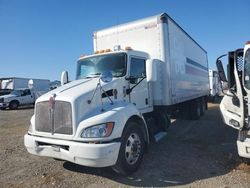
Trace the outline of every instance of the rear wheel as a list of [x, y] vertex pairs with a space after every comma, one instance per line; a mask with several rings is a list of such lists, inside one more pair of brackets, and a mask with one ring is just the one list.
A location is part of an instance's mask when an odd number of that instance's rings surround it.
[[12, 111], [13, 110], [17, 109], [19, 105], [18, 101], [12, 101], [11, 103], [10, 101], [9, 107]]
[[116, 165], [112, 167], [114, 171], [118, 172], [118, 173], [126, 175], [135, 172], [139, 167], [142, 161], [144, 153], [145, 147], [145, 141], [143, 135], [143, 131], [139, 124], [138, 123], [129, 121], [131, 122], [128, 122], [122, 135], [121, 142], [121, 144], [119, 154]]
[[201, 115], [204, 115], [206, 110], [206, 104], [207, 106], [205, 98], [201, 98]]
[[191, 106], [190, 117], [192, 120], [198, 120], [200, 118], [201, 114], [201, 104], [200, 100], [195, 100], [191, 102]]

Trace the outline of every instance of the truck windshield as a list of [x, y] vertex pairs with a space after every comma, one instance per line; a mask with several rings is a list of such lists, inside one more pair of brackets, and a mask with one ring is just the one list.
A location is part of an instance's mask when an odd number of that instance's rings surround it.
[[13, 90], [10, 94], [12, 95], [21, 96], [22, 93], [23, 95], [23, 90]]
[[250, 49], [248, 49], [245, 54], [244, 67], [244, 84], [246, 88], [250, 90]]
[[78, 61], [77, 66], [77, 70], [76, 79], [79, 79], [91, 77], [98, 75], [106, 71], [111, 71], [114, 78], [115, 77], [121, 77], [125, 75], [126, 73], [126, 54], [124, 53], [119, 53], [115, 54], [107, 54], [95, 56], [84, 59]]

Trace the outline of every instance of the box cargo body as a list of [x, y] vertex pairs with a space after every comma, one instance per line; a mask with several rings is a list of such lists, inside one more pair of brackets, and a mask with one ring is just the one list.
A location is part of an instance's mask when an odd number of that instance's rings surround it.
[[20, 78], [12, 77], [10, 78], [1, 78], [1, 85], [0, 89], [12, 89], [12, 90], [20, 88], [27, 88], [29, 80], [33, 80], [34, 89], [36, 89], [36, 91], [48, 91], [49, 89], [49, 87], [50, 81], [45, 79], [40, 79], [24, 78]]
[[24, 88], [28, 87], [28, 81], [31, 79], [23, 78], [2, 78], [1, 81], [1, 89], [11, 89], [13, 90], [19, 88]]
[[157, 82], [153, 83], [153, 101], [154, 105], [171, 105], [190, 100], [203, 96], [209, 95], [208, 68], [207, 52], [195, 41], [172, 19], [166, 14], [162, 14], [160, 15], [140, 20], [102, 30], [98, 31], [94, 33], [94, 50], [96, 51], [106, 49], [113, 49], [114, 46], [118, 44], [124, 49], [128, 46], [135, 50], [142, 51], [148, 53], [151, 59], [158, 59], [162, 61], [160, 66], [157, 71]]

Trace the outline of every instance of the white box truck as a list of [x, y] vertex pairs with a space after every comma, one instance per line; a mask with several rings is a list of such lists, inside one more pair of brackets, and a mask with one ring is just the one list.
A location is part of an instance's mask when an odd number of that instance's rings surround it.
[[76, 80], [68, 83], [67, 72], [62, 73], [61, 80], [62, 86], [40, 97], [35, 103], [35, 113], [31, 118], [29, 131], [24, 137], [24, 143], [29, 153], [36, 155], [57, 158], [92, 167], [103, 167], [112, 166], [115, 171], [125, 174], [132, 173], [139, 167], [146, 149], [150, 141], [157, 141], [165, 135], [170, 123], [169, 116], [177, 110], [182, 111], [189, 119], [198, 119], [204, 112], [206, 108], [206, 98], [209, 92], [207, 52], [186, 33], [174, 20], [164, 13], [159, 15], [94, 32], [94, 55], [82, 56], [77, 63], [77, 69]]
[[[249, 106], [250, 98], [250, 41], [245, 44], [244, 49], [239, 49], [232, 51], [227, 54], [220, 56], [217, 60], [217, 66], [221, 80], [228, 83], [228, 91], [225, 93], [220, 105], [220, 109], [225, 124], [226, 124], [238, 130], [239, 132], [237, 142], [238, 154], [250, 163], [250, 114], [250, 104]], [[221, 60], [221, 58], [227, 55], [228, 57], [227, 72], [227, 76], [226, 78]]]
[[47, 79], [42, 79], [26, 78], [11, 77], [7, 78], [0, 78], [0, 90], [8, 89], [12, 90], [22, 88], [27, 88], [29, 80], [33, 80], [34, 86], [42, 90], [45, 89], [47, 89], [49, 83], [51, 82]]

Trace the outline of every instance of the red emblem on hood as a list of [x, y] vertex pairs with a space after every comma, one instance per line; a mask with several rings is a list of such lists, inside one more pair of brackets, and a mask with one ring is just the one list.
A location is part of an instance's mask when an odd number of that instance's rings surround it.
[[54, 95], [50, 97], [49, 102], [49, 107], [53, 109], [55, 105], [55, 93]]

